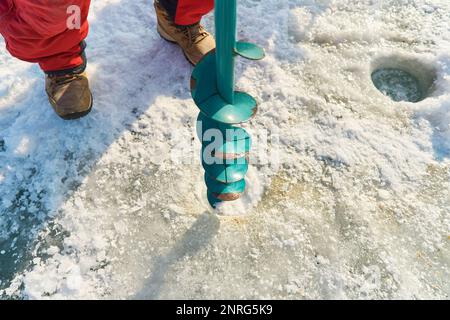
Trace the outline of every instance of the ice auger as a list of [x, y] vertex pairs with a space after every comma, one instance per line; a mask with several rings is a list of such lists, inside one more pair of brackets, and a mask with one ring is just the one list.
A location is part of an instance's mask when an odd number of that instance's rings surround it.
[[245, 176], [248, 170], [248, 157], [251, 146], [251, 138], [247, 132], [238, 125], [248, 121], [256, 114], [257, 108], [256, 100], [247, 93], [235, 91], [235, 59], [236, 55], [253, 60], [259, 60], [264, 58], [264, 50], [254, 44], [236, 41], [237, 13], [237, 5], [236, 0], [215, 0], [216, 49], [207, 54], [197, 65], [192, 73], [191, 84], [192, 96], [200, 111], [197, 121], [197, 133], [202, 143], [202, 165], [205, 171], [205, 182], [208, 190], [207, 195], [209, 203], [215, 208], [220, 202], [237, 200], [245, 191], [246, 187]]

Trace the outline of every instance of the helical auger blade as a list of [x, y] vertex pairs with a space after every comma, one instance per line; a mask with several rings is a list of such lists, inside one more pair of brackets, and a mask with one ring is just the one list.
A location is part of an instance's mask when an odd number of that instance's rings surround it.
[[253, 60], [258, 60], [264, 58], [264, 50], [253, 44], [245, 42], [236, 42], [236, 17], [237, 13], [236, 0], [215, 0], [216, 49], [207, 54], [196, 66], [191, 76], [191, 90], [193, 98], [200, 111], [197, 121], [197, 133], [202, 145], [202, 165], [205, 171], [205, 181], [208, 191], [208, 200], [212, 207], [224, 201], [232, 201], [238, 199], [245, 191], [246, 187], [245, 176], [248, 170], [248, 162], [251, 145], [251, 138], [245, 129], [239, 126], [255, 116], [257, 109], [256, 100], [245, 92], [235, 91], [235, 59], [237, 55]]

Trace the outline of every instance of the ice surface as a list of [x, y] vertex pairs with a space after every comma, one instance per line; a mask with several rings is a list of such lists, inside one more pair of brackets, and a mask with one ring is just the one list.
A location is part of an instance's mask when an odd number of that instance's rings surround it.
[[[241, 216], [214, 215], [207, 205], [195, 125], [198, 111], [189, 95], [190, 68], [178, 48], [161, 40], [155, 30], [155, 17], [148, 1], [101, 0], [93, 2], [91, 13], [91, 33], [88, 39], [89, 71], [96, 106], [90, 117], [71, 123], [57, 119], [46, 100], [40, 69], [10, 57], [2, 46], [0, 54], [0, 296], [5, 297], [65, 299], [94, 298], [384, 298], [449, 299], [450, 282], [450, 6], [447, 0], [385, 1], [339, 0], [239, 0], [239, 37], [265, 46], [268, 58], [258, 63], [241, 61], [238, 68], [239, 88], [252, 94], [260, 102], [258, 115], [249, 126], [254, 133], [266, 128], [280, 137], [269, 148], [277, 151], [279, 165], [256, 161], [249, 174], [249, 192], [231, 211]], [[372, 61], [391, 57], [414, 57], [437, 73], [432, 95], [419, 103], [395, 102], [379, 92], [371, 82]], [[206, 25], [212, 30], [212, 16], [207, 16]]]

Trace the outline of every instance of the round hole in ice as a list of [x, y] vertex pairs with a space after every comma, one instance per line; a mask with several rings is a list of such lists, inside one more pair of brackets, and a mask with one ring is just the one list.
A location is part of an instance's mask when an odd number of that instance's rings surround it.
[[396, 102], [400, 101], [417, 102], [423, 99], [423, 94], [418, 80], [414, 76], [407, 72], [400, 69], [386, 68], [375, 70], [371, 75], [373, 83], [378, 90]]
[[379, 57], [372, 62], [372, 69], [371, 74], [372, 82], [379, 91], [393, 100], [397, 102], [402, 101], [413, 102], [413, 103], [421, 101], [429, 96], [433, 90], [433, 85], [436, 78], [436, 71], [431, 63], [426, 63], [424, 59], [416, 57], [397, 55]]

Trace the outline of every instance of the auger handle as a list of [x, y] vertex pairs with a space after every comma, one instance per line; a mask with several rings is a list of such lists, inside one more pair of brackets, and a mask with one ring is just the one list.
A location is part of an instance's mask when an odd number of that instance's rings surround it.
[[215, 15], [216, 37], [216, 70], [218, 90], [223, 99], [230, 104], [234, 104], [235, 76], [235, 62], [236, 40], [237, 18], [237, 5], [236, 0], [215, 0]]

